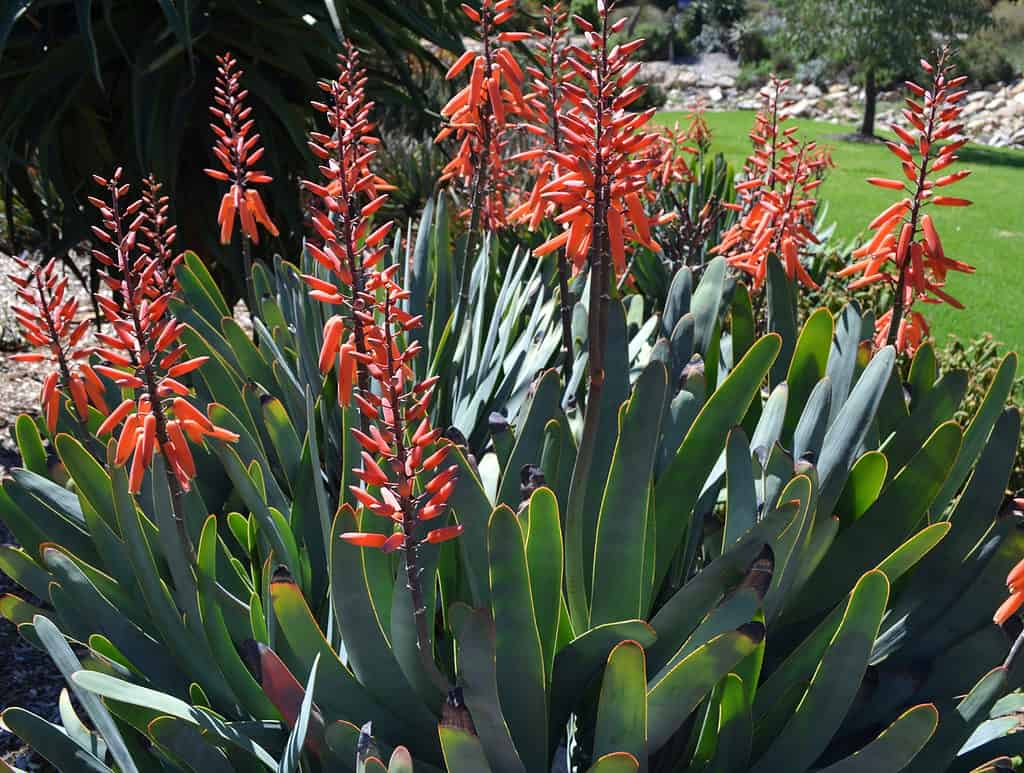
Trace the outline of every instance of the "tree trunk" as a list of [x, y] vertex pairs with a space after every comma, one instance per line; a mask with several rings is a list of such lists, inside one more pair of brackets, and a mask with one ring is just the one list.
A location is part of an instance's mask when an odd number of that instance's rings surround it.
[[865, 137], [874, 138], [874, 130], [878, 90], [874, 70], [869, 68], [865, 73], [865, 98], [864, 111], [860, 134]]

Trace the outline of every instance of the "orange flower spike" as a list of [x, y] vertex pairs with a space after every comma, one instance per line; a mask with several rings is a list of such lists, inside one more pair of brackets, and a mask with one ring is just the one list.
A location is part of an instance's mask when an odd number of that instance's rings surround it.
[[796, 127], [782, 128], [788, 116], [784, 96], [788, 81], [773, 79], [761, 93], [764, 108], [757, 114], [751, 138], [755, 149], [744, 167], [747, 180], [736, 185], [741, 203], [739, 221], [725, 233], [713, 252], [725, 256], [728, 263], [752, 276], [755, 291], [761, 287], [767, 274], [767, 262], [770, 255], [775, 255], [781, 262], [789, 278], [812, 289], [817, 287], [799, 259], [816, 240], [812, 231], [816, 201], [813, 194], [831, 164], [831, 158], [813, 143], [800, 144], [796, 137]]
[[[378, 545], [383, 549], [400, 549], [412, 554], [424, 539], [419, 533], [418, 524], [426, 510], [435, 518], [443, 513], [448, 490], [458, 469], [448, 470], [438, 475], [433, 472], [443, 460], [447, 448], [424, 459], [423, 448], [439, 439], [440, 433], [423, 414], [436, 379], [409, 386], [406, 380], [412, 376], [408, 363], [418, 348], [401, 346], [401, 334], [422, 324], [420, 317], [411, 317], [401, 309], [400, 301], [408, 294], [394, 282], [394, 272], [391, 268], [375, 275], [360, 299], [368, 310], [366, 336], [372, 351], [372, 364], [367, 370], [375, 384], [372, 391], [356, 396], [368, 410], [370, 422], [369, 432], [357, 432], [356, 437], [362, 447], [360, 467], [353, 471], [365, 485], [379, 487], [379, 498], [360, 488], [352, 488], [355, 500], [374, 513], [397, 521], [400, 539]], [[377, 463], [379, 454], [388, 464]], [[417, 493], [417, 481], [423, 488]]]
[[317, 86], [327, 95], [324, 102], [312, 102], [314, 109], [325, 116], [328, 131], [311, 131], [309, 146], [323, 163], [318, 167], [323, 177], [320, 181], [303, 180], [303, 185], [314, 196], [310, 214], [318, 242], [309, 241], [307, 247], [313, 255], [331, 274], [330, 281], [306, 275], [311, 298], [343, 308], [325, 324], [320, 360], [321, 371], [325, 373], [334, 365], [338, 366], [338, 401], [345, 406], [349, 404], [353, 384], [357, 383], [366, 391], [369, 384], [362, 355], [368, 351], [364, 330], [366, 322], [354, 307], [356, 299], [372, 278], [374, 266], [381, 260], [393, 222], [388, 221], [373, 229], [373, 217], [388, 200], [386, 191], [393, 188], [372, 172], [371, 166], [379, 139], [375, 134], [375, 125], [370, 119], [373, 103], [366, 98], [367, 75], [361, 65], [359, 53], [350, 42], [338, 57], [338, 74], [334, 79], [321, 81]]
[[[575, 19], [588, 36], [588, 47], [568, 46], [564, 56], [565, 65], [582, 78], [583, 88], [562, 79], [556, 83], [564, 101], [555, 112], [562, 150], [548, 155], [559, 165], [550, 171], [551, 179], [541, 189], [541, 205], [559, 213], [555, 221], [563, 223], [568, 234], [564, 242], [557, 236], [534, 251], [541, 256], [563, 245], [569, 258], [578, 269], [587, 261], [594, 244], [599, 244], [611, 262], [615, 275], [625, 275], [627, 251], [637, 242], [651, 249], [659, 249], [650, 236], [650, 224], [637, 192], [645, 189], [648, 177], [657, 174], [660, 155], [652, 152], [660, 135], [643, 130], [653, 113], [628, 113], [626, 108], [642, 91], [627, 84], [637, 71], [629, 57], [637, 49], [637, 41], [612, 47], [607, 38], [622, 27], [621, 21], [610, 24], [604, 9], [600, 35], [586, 21]], [[540, 94], [550, 92], [542, 82]]]
[[507, 164], [509, 134], [515, 127], [511, 121], [517, 117], [528, 117], [531, 111], [529, 102], [522, 93], [523, 70], [502, 43], [515, 42], [530, 37], [525, 33], [499, 33], [498, 28], [513, 15], [513, 4], [499, 8], [499, 4], [483, 2], [479, 11], [467, 5], [462, 6], [463, 13], [476, 25], [483, 45], [482, 51], [462, 54], [447, 72], [447, 79], [454, 79], [469, 70], [469, 83], [442, 108], [441, 115], [447, 121], [434, 142], [453, 137], [459, 144], [453, 158], [442, 172], [441, 181], [456, 180], [469, 192], [470, 207], [462, 215], [470, 215], [473, 233], [481, 227], [491, 231], [504, 227], [508, 221], [506, 200], [521, 198], [513, 186]]
[[892, 126], [900, 141], [886, 143], [898, 159], [908, 183], [882, 178], [871, 178], [867, 182], [880, 187], [909, 191], [909, 197], [892, 204], [868, 225], [874, 234], [868, 243], [852, 253], [859, 260], [841, 274], [846, 275], [862, 274], [850, 287], [860, 287], [878, 282], [889, 284], [893, 291], [893, 308], [879, 316], [876, 325], [876, 345], [893, 344], [901, 351], [911, 352], [928, 336], [928, 330], [922, 316], [911, 309], [916, 302], [960, 304], [943, 289], [949, 269], [970, 274], [974, 269], [969, 264], [947, 258], [934, 222], [925, 210], [926, 206], [966, 206], [971, 203], [963, 198], [934, 195], [935, 188], [953, 184], [970, 174], [966, 170], [945, 175], [933, 181], [929, 177], [954, 162], [956, 151], [966, 142], [959, 119], [965, 92], [955, 90], [965, 82], [964, 76], [954, 77], [948, 51], [942, 50], [934, 64], [922, 63], [927, 75], [926, 85], [905, 84], [919, 101], [908, 99], [902, 114], [909, 127]]
[[[102, 393], [100, 375], [133, 392], [101, 424], [98, 434], [103, 437], [123, 422], [117, 442], [114, 461], [121, 466], [131, 459], [129, 478], [131, 491], [137, 492], [155, 454], [162, 454], [175, 515], [180, 517], [180, 493], [187, 489], [195, 467], [184, 437], [217, 436], [230, 441], [238, 438], [232, 433], [218, 429], [184, 398], [190, 391], [182, 379], [202, 366], [208, 358], [202, 356], [184, 360], [185, 349], [178, 341], [184, 326], [169, 315], [170, 300], [179, 288], [168, 274], [177, 259], [171, 257], [165, 198], [158, 196], [159, 186], [150, 181], [147, 197], [126, 205], [129, 186], [121, 183], [120, 169], [108, 180], [99, 177], [107, 191], [106, 200], [89, 197], [100, 213], [102, 226], [95, 230], [103, 246], [92, 254], [105, 268], [102, 279], [116, 295], [114, 299], [101, 296], [96, 300], [115, 335], [99, 334], [105, 347], [93, 350], [103, 363], [82, 371], [82, 385], [88, 395]], [[185, 533], [182, 544], [192, 545]]]
[[159, 271], [165, 291], [170, 291], [178, 288], [175, 269], [185, 255], [174, 256], [173, 247], [177, 234], [177, 226], [172, 223], [169, 217], [170, 201], [169, 196], [161, 194], [162, 184], [158, 182], [154, 175], [150, 174], [143, 182], [142, 194], [144, 222], [140, 224], [139, 231], [141, 237], [138, 242], [139, 249], [155, 259], [154, 268]]
[[255, 124], [250, 117], [251, 109], [244, 104], [249, 91], [241, 88], [242, 70], [237, 67], [237, 60], [229, 53], [217, 55], [218, 69], [214, 88], [213, 105], [208, 109], [217, 121], [210, 125], [216, 136], [213, 152], [221, 167], [204, 169], [205, 173], [212, 178], [229, 183], [229, 188], [222, 198], [217, 220], [220, 227], [220, 240], [223, 245], [231, 242], [236, 214], [246, 239], [259, 243], [259, 225], [276, 237], [279, 231], [269, 218], [258, 191], [252, 186], [273, 181], [271, 177], [252, 166], [262, 157], [264, 150], [259, 144], [259, 134], [250, 134]]
[[[27, 342], [41, 350], [37, 352], [16, 354], [10, 359], [25, 362], [50, 362], [54, 369], [44, 378], [40, 401], [48, 430], [52, 433], [56, 429], [62, 393], [70, 396], [80, 423], [84, 424], [88, 417], [88, 408], [91, 401], [88, 377], [84, 371], [89, 367], [83, 362], [90, 350], [82, 347], [81, 342], [88, 328], [88, 320], [76, 320], [78, 313], [78, 300], [67, 294], [68, 277], [58, 274], [56, 258], [41, 264], [32, 265], [15, 257], [15, 262], [27, 273], [8, 277], [17, 287], [16, 295], [18, 303], [12, 305], [12, 311]], [[105, 408], [102, 401], [94, 404], [99, 408]]]

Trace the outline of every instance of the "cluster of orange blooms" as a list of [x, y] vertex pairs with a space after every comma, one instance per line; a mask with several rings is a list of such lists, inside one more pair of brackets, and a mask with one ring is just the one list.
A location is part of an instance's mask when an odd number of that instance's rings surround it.
[[567, 96], [563, 86], [571, 79], [571, 67], [568, 62], [569, 49], [566, 39], [568, 34], [567, 15], [560, 3], [544, 7], [544, 28], [533, 30], [535, 63], [525, 68], [531, 79], [531, 90], [526, 96], [526, 101], [532, 110], [530, 132], [536, 139], [536, 147], [512, 155], [511, 161], [532, 163], [534, 183], [530, 192], [508, 216], [511, 223], [525, 223], [531, 231], [536, 230], [542, 220], [557, 211], [553, 203], [542, 200], [540, 191], [556, 176], [557, 164], [548, 154], [548, 149], [560, 153], [563, 148], [561, 113], [567, 108]]
[[523, 95], [524, 72], [514, 57], [502, 44], [520, 42], [529, 38], [529, 33], [496, 30], [514, 15], [515, 0], [483, 0], [479, 11], [464, 3], [460, 6], [464, 14], [479, 27], [483, 50], [464, 52], [449, 69], [445, 78], [451, 80], [468, 70], [469, 82], [440, 110], [447, 123], [434, 139], [437, 143], [451, 136], [460, 142], [454, 158], [443, 169], [440, 181], [460, 179], [470, 192], [470, 203], [466, 213], [474, 212], [488, 231], [505, 226], [508, 220], [505, 204], [510, 185], [506, 158], [509, 154], [510, 119], [530, 117], [531, 113]]
[[271, 182], [272, 178], [262, 171], [252, 168], [264, 154], [264, 148], [259, 145], [260, 134], [250, 134], [255, 124], [251, 116], [252, 108], [245, 105], [247, 90], [241, 88], [240, 81], [243, 71], [237, 68], [237, 61], [229, 52], [216, 57], [219, 65], [214, 90], [214, 105], [210, 106], [210, 113], [224, 125], [209, 124], [217, 138], [213, 152], [223, 169], [207, 168], [204, 172], [212, 178], [230, 183], [228, 191], [223, 195], [217, 219], [221, 229], [219, 238], [224, 245], [231, 242], [235, 219], [239, 220], [244, 236], [255, 244], [259, 242], [258, 226], [262, 226], [273, 236], [278, 236], [278, 230], [270, 219], [258, 190], [252, 186]]
[[899, 159], [904, 179], [870, 178], [869, 182], [877, 187], [905, 192], [906, 196], [883, 211], [869, 225], [874, 237], [852, 254], [858, 261], [839, 272], [840, 276], [861, 275], [850, 287], [854, 289], [881, 282], [892, 286], [895, 297], [893, 308], [878, 318], [876, 328], [876, 345], [895, 344], [899, 350], [912, 353], [929, 333], [924, 317], [912, 309], [913, 303], [947, 303], [959, 309], [963, 306], [943, 289], [949, 271], [973, 273], [974, 267], [948, 257], [931, 217], [925, 210], [929, 205], [962, 207], [971, 204], [969, 200], [937, 193], [937, 189], [944, 188], [965, 178], [971, 172], [963, 170], [932, 177], [950, 166], [958, 159], [957, 152], [967, 141], [960, 118], [967, 90], [962, 88], [968, 76], [952, 77], [952, 66], [948, 61], [948, 52], [943, 51], [935, 65], [923, 60], [921, 65], [930, 78], [928, 88], [908, 81], [906, 86], [916, 98], [907, 98], [903, 114], [908, 126], [891, 126], [900, 141], [887, 142], [888, 149]]
[[584, 33], [586, 48], [572, 45], [567, 61], [584, 85], [563, 83], [567, 104], [560, 116], [565, 152], [549, 152], [558, 165], [557, 175], [540, 190], [541, 206], [552, 202], [559, 213], [554, 220], [564, 230], [533, 251], [539, 257], [561, 247], [577, 270], [585, 263], [596, 238], [604, 242], [597, 248], [610, 254], [615, 272], [625, 274], [627, 244], [639, 243], [656, 252], [661, 248], [652, 238], [652, 227], [670, 221], [671, 215], [648, 216], [642, 205], [648, 179], [658, 166], [658, 157], [652, 152], [660, 135], [643, 129], [656, 111], [630, 112], [626, 109], [642, 95], [644, 88], [631, 84], [639, 70], [639, 63], [630, 63], [630, 57], [642, 44], [642, 39], [611, 47], [608, 38], [625, 27], [626, 18], [609, 24], [609, 8], [600, 4], [600, 29], [578, 16], [573, 18]]
[[829, 154], [818, 149], [814, 142], [802, 144], [796, 139], [797, 126], [782, 128], [787, 118], [783, 95], [790, 82], [773, 78], [761, 93], [765, 106], [758, 113], [750, 136], [755, 149], [747, 161], [744, 180], [735, 186], [741, 202], [734, 205], [724, 204], [740, 211], [740, 218], [723, 236], [713, 252], [724, 255], [728, 263], [752, 277], [754, 290], [758, 290], [765, 282], [769, 256], [774, 255], [780, 260], [788, 278], [814, 290], [817, 286], [800, 259], [810, 245], [819, 243], [812, 230], [817, 202], [812, 193], [822, 183], [824, 171], [833, 164]]
[[18, 265], [27, 272], [24, 276], [10, 275], [9, 279], [15, 284], [17, 298], [22, 303], [12, 304], [12, 310], [28, 343], [45, 351], [28, 352], [11, 355], [12, 360], [32, 363], [50, 361], [54, 368], [44, 379], [40, 400], [48, 430], [51, 434], [55, 431], [59, 415], [61, 391], [70, 394], [80, 421], [87, 421], [90, 401], [105, 412], [102, 383], [90, 365], [85, 360], [90, 356], [90, 348], [80, 345], [89, 327], [89, 320], [77, 320], [79, 305], [77, 298], [68, 293], [68, 277], [58, 277], [55, 258], [35, 267], [20, 259], [14, 258]]
[[[379, 141], [370, 118], [373, 105], [365, 95], [366, 73], [360, 66], [358, 53], [350, 43], [339, 57], [338, 78], [318, 84], [327, 97], [325, 102], [312, 102], [314, 109], [326, 115], [330, 133], [311, 132], [309, 147], [319, 161], [323, 182], [304, 181], [304, 185], [323, 206], [311, 209], [310, 219], [320, 243], [306, 241], [310, 254], [334, 277], [332, 282], [310, 274], [302, 276], [311, 289], [310, 296], [323, 303], [350, 308], [364, 287], [366, 274], [374, 269], [386, 252], [385, 240], [394, 224], [391, 220], [370, 231], [373, 216], [387, 200], [387, 192], [394, 188], [369, 169]], [[361, 317], [350, 313], [346, 332], [346, 319], [335, 314], [326, 323], [319, 367], [324, 374], [337, 365], [338, 398], [341, 405], [348, 406], [353, 385], [358, 379], [364, 392], [369, 388], [359, 361], [368, 355]]]
[[[417, 526], [442, 516], [455, 487], [456, 464], [440, 470], [451, 444], [441, 439], [441, 429], [432, 427], [427, 415], [437, 377], [416, 383], [410, 363], [421, 350], [416, 342], [400, 347], [399, 334], [421, 324], [421, 318], [410, 316], [400, 305], [410, 294], [394, 281], [397, 265], [369, 277], [360, 299], [367, 311], [358, 313], [364, 317], [367, 347], [366, 369], [378, 389], [355, 392], [354, 399], [361, 413], [370, 420], [368, 433], [351, 430], [362, 447], [362, 467], [354, 471], [365, 487], [350, 486], [353, 497], [370, 512], [394, 521], [399, 529], [390, 535], [368, 532], [343, 533], [341, 538], [353, 544], [381, 548], [388, 552], [399, 548], [410, 549], [418, 545]], [[421, 540], [436, 544], [456, 537], [464, 530], [461, 524], [430, 529]], [[414, 490], [416, 480], [425, 480], [421, 491]]]
[[658, 164], [653, 176], [653, 185], [648, 186], [648, 192], [651, 197], [656, 197], [658, 190], [666, 188], [671, 185], [689, 183], [695, 179], [687, 156], [697, 156], [700, 151], [692, 145], [695, 122], [688, 126], [681, 127], [678, 121], [671, 127], [662, 127], [659, 140], [655, 147]]
[[[188, 441], [199, 444], [206, 436], [232, 442], [238, 435], [215, 425], [187, 400], [192, 391], [180, 379], [203, 365], [207, 357], [186, 358], [186, 348], [178, 341], [184, 326], [169, 314], [169, 304], [178, 287], [171, 273], [179, 261], [171, 249], [176, 230], [166, 217], [169, 204], [152, 176], [147, 182], [144, 198], [125, 204], [131, 186], [123, 182], [120, 168], [109, 178], [93, 178], [106, 192], [106, 198], [88, 197], [99, 213], [101, 225], [92, 229], [100, 245], [92, 254], [104, 268], [103, 279], [113, 295], [95, 297], [111, 333], [97, 332], [98, 345], [81, 345], [90, 321], [76, 321], [78, 302], [66, 294], [67, 279], [57, 279], [54, 260], [35, 268], [19, 261], [28, 273], [23, 277], [12, 277], [26, 306], [14, 309], [28, 341], [49, 352], [14, 355], [15, 359], [32, 361], [51, 360], [57, 368], [44, 379], [42, 402], [49, 433], [56, 431], [62, 392], [67, 393], [83, 426], [89, 417], [90, 405], [106, 417], [95, 432], [101, 438], [120, 428], [115, 451], [115, 464], [131, 463], [128, 486], [137, 493], [156, 452], [163, 456], [168, 471], [179, 490], [187, 490], [196, 471]], [[105, 397], [106, 389], [100, 375], [130, 395], [110, 412]]]
[[[411, 550], [421, 541], [439, 543], [458, 536], [463, 528], [458, 525], [431, 529], [420, 539], [417, 525], [441, 517], [454, 488], [455, 466], [438, 471], [448, 452], [447, 442], [439, 444], [441, 430], [432, 428], [427, 415], [437, 378], [415, 383], [411, 362], [420, 351], [419, 343], [404, 343], [403, 334], [423, 324], [401, 307], [410, 294], [395, 282], [398, 265], [378, 269], [393, 220], [374, 227], [373, 218], [394, 188], [369, 169], [379, 141], [370, 118], [373, 104], [365, 98], [366, 73], [360, 66], [358, 52], [350, 45], [339, 58], [339, 77], [319, 84], [328, 101], [314, 103], [315, 110], [326, 114], [331, 134], [312, 132], [309, 145], [320, 164], [325, 183], [303, 182], [322, 207], [311, 212], [311, 222], [321, 245], [307, 244], [312, 255], [329, 273], [330, 281], [311, 274], [304, 276], [312, 298], [341, 310], [326, 321], [319, 358], [320, 372], [337, 371], [337, 399], [342, 406], [357, 405], [363, 428], [350, 430], [362, 448], [362, 466], [354, 471], [362, 486], [351, 486], [352, 497], [367, 511], [393, 520], [397, 528], [393, 533], [347, 532], [340, 538], [359, 546]], [[414, 491], [415, 481], [424, 480], [422, 491]]]
[[174, 261], [164, 264], [157, 259], [165, 249], [137, 250], [139, 228], [146, 222], [145, 215], [137, 215], [145, 202], [143, 198], [123, 207], [130, 186], [121, 183], [121, 169], [108, 179], [97, 177], [96, 182], [107, 190], [107, 199], [89, 198], [99, 211], [103, 227], [96, 232], [107, 248], [94, 251], [95, 258], [107, 268], [103, 278], [113, 293], [112, 297], [99, 296], [96, 301], [114, 334], [97, 333], [100, 344], [91, 351], [103, 364], [94, 368], [123, 390], [133, 392], [106, 417], [96, 434], [105, 437], [120, 426], [114, 462], [120, 465], [132, 460], [129, 478], [129, 490], [138, 492], [155, 453], [159, 450], [180, 488], [187, 490], [196, 471], [189, 444], [210, 437], [231, 442], [239, 439], [236, 434], [213, 424], [204, 414], [189, 403], [190, 388], [179, 379], [201, 367], [208, 357], [185, 358], [187, 349], [179, 340], [184, 326], [168, 312], [174, 284], [166, 277]]

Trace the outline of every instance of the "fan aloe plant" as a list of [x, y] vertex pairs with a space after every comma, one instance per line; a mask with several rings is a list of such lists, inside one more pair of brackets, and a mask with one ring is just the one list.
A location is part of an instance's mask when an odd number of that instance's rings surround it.
[[[1019, 665], [1002, 663], [1010, 642], [988, 619], [1002, 592], [1000, 579], [1024, 548], [1002, 501], [1020, 424], [1016, 410], [1003, 408], [1017, 363], [1008, 356], [965, 430], [950, 419], [965, 392], [963, 372], [938, 373], [931, 347], [920, 349], [909, 368], [912, 400], [906, 401], [890, 349], [865, 357], [873, 322], [853, 304], [836, 317], [819, 310], [796, 335], [773, 306], [776, 332], [754, 336], [748, 291], [714, 261], [695, 288], [688, 268], [676, 273], [664, 314], [632, 334], [624, 305], [611, 303], [605, 392], [610, 409], [588, 480], [574, 480], [577, 437], [556, 370], [541, 372], [509, 424], [492, 424], [490, 441], [448, 453], [459, 469], [449, 508], [463, 531], [457, 541], [419, 548], [431, 657], [452, 687], [442, 693], [423, 670], [406, 579], [390, 555], [338, 539], [346, 531], [387, 531], [384, 522], [342, 496], [359, 452], [344, 430], [359, 423], [353, 409], [337, 405], [330, 378], [314, 394], [321, 323], [293, 265], [255, 271], [263, 303], [258, 346], [237, 326], [201, 262], [189, 253], [176, 271], [182, 295], [174, 304], [190, 355], [209, 357], [192, 384], [213, 421], [239, 435], [238, 442], [194, 449], [198, 474], [183, 502], [197, 562], [183, 565], [159, 456], [134, 497], [124, 468], [96, 459], [71, 433], [78, 426], [72, 405], [63, 406], [49, 461], [41, 423], [22, 416], [16, 432], [25, 463], [3, 486], [3, 517], [23, 547], [0, 550], [0, 567], [52, 608], [46, 610], [8, 595], [0, 607], [23, 635], [55, 656], [88, 719], [62, 700], [62, 726], [15, 707], [2, 720], [62, 770], [384, 769], [515, 770], [674, 770], [940, 770], [954, 764], [957, 751], [1019, 679]], [[574, 486], [586, 497], [581, 519], [563, 519]], [[769, 282], [789, 286], [775, 261]]]
[[[416, 234], [389, 240], [393, 223], [375, 221], [389, 186], [372, 171], [376, 141], [357, 56], [348, 48], [337, 80], [322, 83], [330, 132], [310, 134], [323, 179], [306, 183], [316, 235], [296, 261], [253, 262], [246, 282], [255, 312], [252, 335], [237, 323], [205, 264], [193, 252], [177, 257], [144, 201], [129, 203], [120, 171], [102, 183], [100, 251], [114, 295], [97, 298], [110, 324], [94, 349], [82, 347], [51, 264], [26, 268], [19, 320], [61, 368], [45, 382], [43, 418], [19, 417], [14, 433], [24, 462], [0, 488], [0, 514], [20, 546], [0, 546], [0, 568], [41, 603], [10, 595], [0, 599], [0, 614], [52, 658], [67, 681], [56, 722], [13, 706], [1, 722], [62, 771], [494, 771], [886, 772], [991, 769], [1007, 753], [1022, 674], [1018, 512], [1005, 495], [1021, 420], [1008, 403], [1017, 356], [1007, 355], [965, 425], [954, 420], [966, 392], [966, 373], [940, 370], [931, 344], [920, 343], [911, 359], [876, 341], [876, 319], [856, 304], [798, 319], [796, 297], [815, 207], [806, 197], [777, 223], [771, 196], [747, 210], [728, 242], [742, 251], [690, 267], [654, 256], [672, 212], [647, 213], [646, 177], [656, 166], [657, 135], [639, 130], [649, 116], [630, 114], [633, 43], [610, 47], [607, 5], [599, 3], [600, 30], [582, 20], [593, 55], [573, 47], [574, 70], [592, 70], [572, 92], [572, 153], [554, 158], [568, 169], [537, 188], [536, 213], [566, 207], [545, 235], [507, 250], [508, 232], [465, 233], [455, 261], [447, 191], [429, 201]], [[461, 101], [489, 92], [492, 107], [520, 84], [504, 54], [496, 69], [476, 65]], [[225, 200], [220, 224], [258, 212], [238, 185]], [[544, 255], [563, 247], [578, 271], [569, 294]], [[646, 264], [657, 301], [627, 290], [635, 258]], [[712, 164], [697, 187], [734, 190], [727, 171]], [[510, 0], [484, 1], [485, 16], [511, 19]], [[751, 273], [761, 294], [756, 305], [732, 265]], [[572, 294], [570, 346], [559, 305]]]

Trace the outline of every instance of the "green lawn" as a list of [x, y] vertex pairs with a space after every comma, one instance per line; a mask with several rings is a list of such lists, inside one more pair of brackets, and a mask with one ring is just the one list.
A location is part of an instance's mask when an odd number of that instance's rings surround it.
[[[936, 340], [941, 342], [949, 332], [964, 338], [988, 332], [1018, 351], [1024, 351], [1024, 313], [1015, 298], [1019, 289], [1015, 281], [1024, 278], [1024, 151], [997, 149], [972, 144], [959, 151], [962, 161], [956, 168], [972, 168], [973, 175], [950, 189], [951, 194], [971, 198], [975, 206], [964, 208], [933, 208], [932, 213], [948, 254], [976, 266], [974, 275], [951, 274], [947, 289], [967, 307], [963, 311], [936, 305], [921, 306], [931, 324]], [[869, 176], [900, 177], [900, 170], [895, 158], [883, 145], [840, 141], [837, 136], [852, 131], [852, 127], [802, 120], [792, 121], [801, 127], [800, 135], [831, 147], [836, 166], [821, 189], [821, 198], [830, 201], [829, 217], [838, 222], [837, 233], [842, 238], [858, 236], [877, 213], [895, 200], [893, 192], [869, 186], [864, 180]], [[722, 152], [730, 163], [741, 164], [751, 148], [747, 137], [754, 115], [749, 111], [707, 113], [707, 120], [714, 133], [713, 152]], [[679, 113], [660, 113], [656, 121], [669, 124], [685, 120]]]

